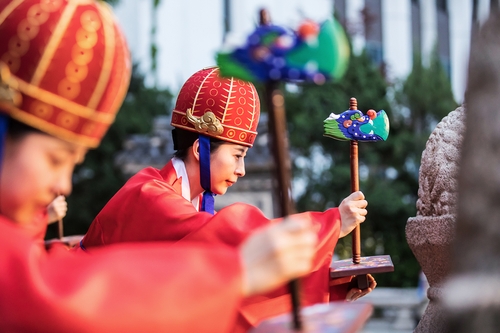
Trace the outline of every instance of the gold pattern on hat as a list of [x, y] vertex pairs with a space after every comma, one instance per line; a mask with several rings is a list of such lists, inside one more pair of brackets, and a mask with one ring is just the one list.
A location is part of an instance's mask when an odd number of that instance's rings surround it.
[[[35, 86], [39, 86], [42, 80], [45, 76], [49, 67], [69, 25], [76, 11], [78, 4], [76, 1], [70, 1], [64, 8], [52, 34], [49, 39], [41, 58], [38, 63], [30, 83]], [[55, 11], [61, 7], [62, 1], [60, 0], [42, 0], [40, 4], [41, 5], [41, 9], [49, 13]]]
[[22, 102], [22, 95], [18, 90], [13, 88], [9, 86], [6, 82], [10, 76], [10, 72], [8, 68], [5, 64], [0, 62], [0, 104], [7, 104], [15, 106], [19, 106]]
[[20, 57], [26, 54], [30, 46], [30, 45], [29, 41], [22, 40], [19, 36], [15, 35], [10, 38], [8, 45], [8, 53], [15, 57]]
[[72, 61], [70, 61], [66, 66], [65, 71], [66, 77], [69, 81], [73, 82], [78, 83], [82, 81], [87, 77], [88, 73], [88, 67], [86, 66], [81, 66]]
[[77, 43], [81, 48], [86, 49], [90, 49], [94, 47], [98, 40], [98, 37], [96, 32], [92, 31], [86, 31], [85, 29], [81, 28], [77, 31], [76, 35], [76, 39]]
[[31, 6], [29, 10], [28, 9], [27, 18], [28, 22], [33, 25], [40, 25], [46, 22], [49, 17], [49, 13], [48, 12], [43, 10], [40, 4], [36, 4], [32, 6]]
[[72, 61], [76, 63], [77, 65], [84, 66], [88, 65], [91, 61], [93, 57], [93, 49], [84, 49], [79, 46], [79, 45], [75, 44], [72, 49]]
[[44, 103], [36, 100], [31, 103], [30, 109], [29, 107], [31, 113], [42, 119], [49, 119], [52, 115], [54, 111], [54, 107], [52, 105]]
[[186, 109], [186, 116], [189, 122], [194, 125], [196, 130], [201, 133], [207, 133], [213, 135], [219, 135], [223, 133], [223, 127], [213, 112], [209, 111], [205, 113], [200, 117], [194, 116], [191, 108]]
[[73, 130], [76, 126], [78, 122], [78, 117], [74, 115], [65, 112], [61, 112], [57, 117], [56, 122], [56, 124], [63, 128], [65, 128], [69, 130]]
[[0, 24], [2, 24], [9, 15], [20, 5], [25, 1], [23, 0], [13, 0], [4, 7], [3, 11], [0, 12]]
[[14, 74], [19, 70], [20, 66], [20, 58], [17, 56], [15, 56], [8, 52], [6, 52], [0, 57], [0, 61], [4, 63], [9, 69], [10, 73]]
[[98, 6], [97, 9], [98, 10], [102, 20], [98, 25], [96, 21], [93, 25], [85, 24], [84, 26], [85, 20], [81, 21], [83, 28], [91, 33], [96, 29], [101, 28], [101, 24], [104, 34], [104, 51], [101, 68], [96, 86], [87, 104], [88, 107], [96, 109], [101, 101], [106, 88], [110, 81], [113, 64], [115, 56], [116, 37], [114, 29], [112, 14], [108, 6]]
[[38, 23], [32, 24], [33, 20], [23, 19], [19, 24], [18, 26], [17, 33], [20, 39], [27, 41], [29, 41], [35, 38], [38, 34], [40, 28], [39, 27]]
[[40, 2], [41, 8], [45, 11], [49, 12], [53, 12], [59, 9], [62, 5], [62, 0], [41, 0]]
[[69, 78], [64, 78], [59, 82], [58, 87], [58, 94], [62, 97], [71, 100], [75, 99], [79, 94], [81, 90], [81, 87], [79, 82], [74, 82], [68, 79]]
[[89, 10], [88, 10], [83, 13], [82, 14], [80, 18], [80, 22], [84, 30], [91, 32], [97, 32], [100, 28], [102, 25], [99, 17], [96, 12]]

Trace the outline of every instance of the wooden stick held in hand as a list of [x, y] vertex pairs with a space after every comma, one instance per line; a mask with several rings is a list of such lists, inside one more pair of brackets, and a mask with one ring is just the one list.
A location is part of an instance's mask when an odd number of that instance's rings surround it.
[[[270, 140], [270, 147], [274, 157], [276, 168], [275, 173], [278, 180], [277, 193], [277, 197], [279, 201], [280, 213], [281, 217], [286, 217], [292, 213], [293, 205], [291, 195], [291, 188], [290, 175], [291, 171], [290, 160], [288, 149], [288, 141], [286, 137], [286, 122], [284, 96], [279, 88], [279, 82], [273, 80], [266, 82], [264, 93], [269, 115], [269, 121], [268, 121]], [[291, 295], [293, 322], [293, 328], [297, 331], [302, 331], [303, 326], [300, 314], [300, 308], [299, 285], [298, 280], [295, 279], [289, 282], [289, 290]], [[260, 9], [260, 25], [271, 25], [269, 13], [264, 9]]]

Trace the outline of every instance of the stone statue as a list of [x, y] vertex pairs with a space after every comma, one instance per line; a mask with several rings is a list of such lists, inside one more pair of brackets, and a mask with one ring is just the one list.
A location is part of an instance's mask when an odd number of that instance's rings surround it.
[[460, 149], [465, 129], [465, 107], [461, 106], [444, 117], [431, 134], [422, 155], [419, 177], [419, 186], [416, 217], [409, 218], [406, 227], [407, 242], [420, 264], [429, 284], [427, 292], [429, 303], [414, 333], [442, 333], [444, 322], [440, 303], [441, 287], [449, 271], [451, 243], [454, 237], [457, 208], [458, 180]]

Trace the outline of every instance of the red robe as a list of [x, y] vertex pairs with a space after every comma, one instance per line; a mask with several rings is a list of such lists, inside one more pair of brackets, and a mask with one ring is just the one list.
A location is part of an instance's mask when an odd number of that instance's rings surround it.
[[121, 244], [81, 254], [55, 249], [47, 253], [41, 240], [36, 241], [32, 234], [0, 215], [0, 332], [87, 332], [91, 333], [128, 332], [229, 332], [237, 316], [236, 310], [241, 302], [241, 269], [237, 251], [229, 247], [196, 243], [173, 244]]
[[[267, 219], [260, 210], [253, 206], [240, 203], [231, 205], [222, 209], [214, 215], [196, 210], [192, 203], [185, 199], [181, 194], [182, 178], [178, 178], [171, 160], [161, 171], [150, 167], [144, 169], [130, 179], [113, 197], [95, 218], [83, 240], [84, 247], [88, 248], [122, 242], [153, 241], [169, 240], [174, 241], [184, 240], [208, 242], [212, 244], [225, 244], [237, 247], [254, 229], [280, 221]], [[301, 280], [303, 305], [310, 305], [331, 300], [345, 299], [346, 285], [335, 288], [335, 293], [331, 298], [329, 287], [329, 269], [334, 248], [338, 238], [341, 224], [338, 209], [334, 208], [322, 213], [312, 212], [297, 214], [317, 222], [319, 239], [312, 273]], [[290, 301], [286, 286], [268, 294], [245, 299], [239, 313], [238, 322], [232, 332], [245, 332], [263, 319], [290, 311]]]

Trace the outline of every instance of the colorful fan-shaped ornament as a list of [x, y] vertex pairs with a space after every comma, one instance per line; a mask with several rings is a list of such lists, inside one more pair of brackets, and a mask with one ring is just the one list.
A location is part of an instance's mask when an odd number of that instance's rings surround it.
[[306, 20], [294, 31], [275, 25], [260, 25], [247, 39], [246, 44], [230, 51], [218, 52], [217, 57], [217, 64], [220, 68], [221, 75], [237, 77], [244, 80], [256, 82], [276, 81], [280, 80], [291, 81], [309, 81], [320, 84], [328, 80], [340, 78], [346, 70], [350, 53], [350, 49], [346, 35], [342, 27], [337, 21], [328, 20], [319, 25], [312, 21]]

